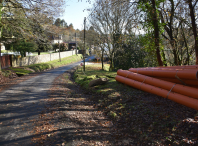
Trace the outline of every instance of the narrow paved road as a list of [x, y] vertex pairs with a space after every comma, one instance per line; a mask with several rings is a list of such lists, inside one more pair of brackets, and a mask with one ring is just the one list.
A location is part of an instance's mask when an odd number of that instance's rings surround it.
[[[38, 115], [44, 110], [45, 106], [44, 101], [48, 96], [48, 91], [54, 79], [61, 74], [70, 69], [80, 64], [82, 62], [78, 62], [69, 65], [45, 72], [42, 74], [20, 83], [8, 89], [1, 92], [0, 95], [0, 146], [11, 146], [18, 145], [25, 146], [36, 145], [30, 140], [36, 135], [32, 132], [34, 125], [35, 119], [38, 119]], [[93, 56], [86, 59], [87, 60], [93, 58]]]

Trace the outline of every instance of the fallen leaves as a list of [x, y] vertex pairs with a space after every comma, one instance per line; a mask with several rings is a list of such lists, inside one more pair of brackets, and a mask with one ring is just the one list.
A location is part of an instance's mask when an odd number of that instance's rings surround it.
[[[47, 144], [56, 145], [67, 145], [67, 142], [64, 142], [65, 140], [72, 141], [67, 138], [70, 133], [64, 138], [65, 139], [57, 138], [59, 132], [59, 136], [62, 137], [64, 136], [64, 129], [75, 129], [71, 132], [74, 137], [82, 137], [80, 141], [72, 140], [74, 142], [79, 143], [75, 145], [80, 145], [84, 143], [89, 145], [95, 143], [93, 139], [91, 142], [91, 137], [103, 136], [100, 143], [105, 146], [107, 141], [102, 140], [103, 139], [109, 139], [106, 135], [110, 135], [109, 130], [112, 123], [106, 119], [101, 111], [95, 108], [93, 102], [86, 97], [92, 95], [86, 95], [82, 93], [81, 89], [78, 89], [78, 87], [66, 84], [68, 79], [69, 78], [63, 78], [60, 75], [55, 81], [50, 91], [50, 95], [49, 99], [45, 100], [47, 106], [46, 107], [45, 111], [42, 112], [39, 117], [41, 119], [35, 124], [37, 125], [34, 130], [34, 134], [39, 135], [31, 139], [36, 143], [44, 145], [49, 145]], [[99, 130], [93, 131], [89, 128], [95, 128]], [[90, 137], [90, 140], [84, 139], [84, 135], [86, 137]], [[106, 133], [101, 128], [109, 128], [109, 129], [105, 129]], [[98, 129], [97, 127], [101, 127]], [[69, 85], [69, 90], [68, 88]]]
[[[47, 132], [46, 138], [44, 134], [36, 142], [42, 141], [42, 144], [46, 144], [48, 139], [55, 140], [57, 145], [68, 145], [64, 140], [69, 141], [67, 137], [69, 133], [64, 139], [56, 138], [57, 133], [53, 131], [65, 129], [66, 130], [70, 128], [73, 129], [72, 133], [72, 137], [81, 139], [78, 141], [75, 139], [72, 141], [78, 143], [75, 145], [95, 145], [99, 144], [104, 145], [115, 145], [119, 143], [121, 145], [136, 145], [140, 144], [145, 145], [182, 145], [182, 143], [191, 144], [197, 144], [197, 140], [196, 129], [197, 131], [196, 122], [198, 122], [198, 117], [194, 116], [196, 112], [193, 110], [157, 96], [148, 93], [144, 93], [134, 90], [126, 90], [120, 91], [118, 88], [116, 92], [111, 93], [113, 96], [98, 94], [86, 91], [84, 95], [84, 88], [83, 90], [77, 86], [73, 85], [71, 81], [69, 81], [68, 73], [64, 73], [64, 79], [61, 75], [56, 79], [54, 85], [51, 90], [50, 98], [46, 100], [50, 108], [46, 109], [47, 112], [42, 114], [40, 118], [45, 122], [37, 128], [41, 132]], [[84, 137], [96, 138], [93, 136], [100, 137], [96, 140], [84, 139]], [[194, 120], [183, 120], [187, 117], [194, 117]], [[107, 119], [105, 115], [110, 115], [111, 118]], [[100, 129], [92, 130], [93, 127], [98, 127]], [[65, 136], [60, 131], [59, 136]], [[191, 128], [194, 127], [194, 130]]]

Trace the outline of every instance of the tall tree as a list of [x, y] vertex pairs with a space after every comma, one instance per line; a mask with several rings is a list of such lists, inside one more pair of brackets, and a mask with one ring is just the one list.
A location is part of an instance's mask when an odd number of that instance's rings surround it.
[[[128, 3], [128, 6], [132, 6], [134, 10], [128, 13], [130, 16], [131, 12], [135, 14], [136, 20], [130, 19], [133, 21], [128, 21], [129, 25], [126, 23], [124, 24], [129, 26], [124, 28], [134, 31], [136, 29], [130, 29], [135, 25], [140, 28], [142, 26], [147, 36], [150, 37], [148, 43], [152, 44], [147, 47], [152, 49], [155, 48], [156, 56], [159, 65], [162, 65], [162, 57], [165, 66], [167, 61], [168, 65], [175, 65], [198, 64], [198, 50], [197, 27], [197, 8], [198, 8], [197, 4], [197, 0], [146, 0], [129, 1], [127, 0], [110, 0], [106, 2], [107, 6], [110, 10], [112, 5], [118, 8], [124, 3]], [[98, 8], [102, 10], [102, 7], [99, 6], [102, 4], [102, 1], [98, 0], [99, 5], [95, 5], [94, 7], [95, 11], [91, 15], [98, 13], [100, 16], [100, 11], [98, 11]], [[138, 9], [142, 11], [140, 12], [133, 11]], [[102, 23], [100, 27], [103, 27]]]
[[93, 26], [94, 30], [99, 34], [102, 42], [99, 42], [105, 47], [104, 51], [110, 60], [110, 70], [114, 70], [114, 64], [113, 59], [114, 61], [114, 55], [118, 49], [121, 49], [119, 44], [121, 44], [123, 35], [127, 30], [127, 26], [130, 25], [130, 19], [131, 15], [129, 15], [129, 11], [131, 10], [129, 6], [130, 2], [129, 1], [115, 6], [114, 4], [115, 0], [112, 0], [108, 1], [96, 1], [96, 2], [93, 7], [95, 12], [97, 12], [91, 15], [90, 22], [91, 26]]
[[194, 38], [195, 43], [194, 47], [195, 49], [196, 63], [198, 66], [198, 43], [197, 30], [197, 26], [195, 16], [195, 8], [198, 1], [196, 0], [193, 4], [193, 1], [191, 0], [187, 0], [188, 6], [189, 4], [190, 14], [191, 22]]
[[61, 19], [59, 18], [58, 17], [55, 21], [54, 25], [58, 26], [59, 28], [61, 25]]
[[[145, 25], [145, 23], [148, 28], [149, 26], [153, 29], [154, 37], [155, 49], [158, 62], [159, 67], [160, 66], [163, 66], [163, 63], [161, 58], [160, 49], [160, 29], [159, 24], [158, 11], [157, 9], [159, 6], [160, 1], [154, 0], [140, 0], [139, 3], [139, 8], [143, 11], [144, 11], [147, 18], [144, 25]], [[157, 3], [159, 4], [156, 4]]]
[[71, 22], [68, 27], [68, 28], [73, 29], [73, 24]]
[[[6, 38], [19, 37], [23, 39], [23, 38], [30, 39], [40, 39], [40, 37], [38, 37], [40, 29], [39, 28], [40, 26], [44, 27], [47, 23], [52, 23], [50, 22], [52, 18], [52, 17], [56, 16], [63, 12], [63, 5], [64, 1], [62, 0], [56, 0], [58, 1], [50, 0], [36, 0], [38, 1], [30, 0], [19, 0], [5, 1], [1, 0], [0, 3], [1, 13], [0, 24], [0, 28], [1, 32], [3, 29], [1, 28], [3, 28], [9, 31], [10, 36], [7, 36], [2, 33], [1, 34], [1, 38], [0, 43], [3, 42], [1, 41], [6, 42]], [[14, 34], [18, 34], [17, 36]]]
[[63, 18], [60, 22], [60, 26], [65, 28], [69, 27], [68, 26], [64, 19]]

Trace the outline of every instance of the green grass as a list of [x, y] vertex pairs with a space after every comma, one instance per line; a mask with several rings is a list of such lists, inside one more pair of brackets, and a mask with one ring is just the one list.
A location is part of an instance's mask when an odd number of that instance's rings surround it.
[[[96, 93], [100, 93], [108, 96], [108, 98], [113, 99], [115, 99], [119, 97], [121, 92], [125, 91], [126, 92], [133, 93], [134, 95], [143, 93], [143, 91], [138, 90], [134, 88], [132, 88], [121, 83], [116, 81], [115, 78], [117, 74], [117, 72], [115, 71], [108, 71], [109, 69], [109, 64], [105, 64], [104, 70], [101, 70], [101, 65], [86, 65], [85, 72], [84, 74], [83, 69], [83, 67], [77, 69], [74, 75], [75, 81], [75, 82], [83, 87], [83, 88], [91, 90]], [[90, 81], [95, 79], [98, 78], [108, 78], [109, 81], [104, 85], [99, 85], [93, 87], [95, 88], [91, 88], [88, 86]]]
[[82, 59], [82, 54], [77, 54], [79, 55], [75, 55], [64, 58], [61, 59], [61, 63], [59, 60], [60, 59], [48, 62], [49, 63], [54, 67], [57, 67], [72, 63], [79, 61]]
[[[16, 74], [21, 75], [25, 75], [33, 72], [37, 72], [44, 71], [50, 69], [56, 68], [62, 66], [72, 63], [79, 61], [82, 59], [82, 55], [80, 54], [76, 55], [75, 55], [64, 58], [61, 59], [61, 63], [59, 60], [56, 60], [44, 63], [35, 64], [23, 67], [10, 67], [9, 69], [16, 73]], [[9, 74], [6, 70], [2, 70], [2, 71], [5, 76], [10, 76], [7, 74]]]
[[[101, 71], [101, 66], [95, 65], [86, 65], [86, 69], [85, 74], [82, 70], [82, 67], [78, 69], [75, 73], [75, 82], [81, 85], [84, 89], [85, 93], [92, 91], [93, 93], [90, 99], [93, 100], [97, 107], [113, 120], [118, 127], [120, 128], [119, 133], [123, 130], [124, 135], [135, 135], [139, 138], [135, 141], [146, 145], [149, 143], [153, 143], [153, 145], [158, 145], [158, 143], [165, 143], [165, 145], [174, 145], [173, 141], [177, 138], [170, 134], [177, 135], [178, 145], [182, 145], [183, 133], [186, 131], [179, 131], [183, 129], [176, 129], [178, 123], [184, 119], [189, 117], [193, 118], [198, 113], [192, 109], [186, 116], [181, 111], [181, 107], [175, 107], [175, 104], [157, 96], [146, 93], [143, 91], [125, 85], [116, 81], [114, 77], [116, 76], [116, 72], [111, 72], [107, 71], [107, 65], [105, 71]], [[98, 77], [106, 77], [110, 80], [104, 85], [100, 85], [93, 87], [88, 87], [89, 82]], [[185, 137], [190, 137], [192, 136], [189, 132]], [[197, 137], [195, 133], [194, 133], [193, 137]], [[160, 135], [161, 136], [154, 136], [152, 135]], [[172, 108], [172, 110], [169, 109]]]
[[60, 59], [44, 63], [29, 65], [28, 67], [32, 69], [36, 72], [43, 71], [47, 69], [57, 68], [58, 67], [72, 63], [76, 62], [81, 60], [82, 56], [81, 54], [77, 54], [79, 55], [75, 55], [64, 58], [61, 59], [61, 63], [59, 60]]
[[[159, 97], [120, 83], [115, 80], [116, 72], [111, 72], [107, 71], [108, 67], [106, 64], [106, 70], [102, 71], [101, 69], [101, 65], [87, 65], [84, 73], [82, 67], [77, 69], [74, 75], [75, 82], [79, 84], [84, 88], [85, 94], [88, 92], [91, 96], [89, 98], [94, 101], [94, 105], [112, 119], [115, 123], [120, 129], [119, 134], [123, 129], [123, 136], [130, 135], [135, 135], [139, 138], [135, 141], [142, 143], [144, 145], [148, 145], [148, 143], [153, 143], [153, 145], [158, 145], [160, 142], [163, 145], [174, 145], [175, 138], [179, 144], [176, 145], [183, 145], [183, 135], [192, 139], [198, 136], [194, 133], [187, 133], [185, 128], [180, 126], [177, 128], [180, 123], [182, 124], [183, 119], [189, 118], [193, 118], [198, 115], [197, 111], [190, 109], [185, 108], [179, 105], [175, 106], [175, 103], [166, 99]], [[100, 85], [93, 87], [88, 87], [89, 82], [98, 77], [106, 77], [110, 80], [104, 85]], [[181, 111], [182, 107], [189, 115], [184, 115]]]
[[0, 72], [3, 76], [8, 77], [10, 75], [11, 75], [12, 72], [9, 70], [4, 70], [0, 71]]
[[29, 67], [29, 68], [34, 70], [36, 72], [44, 71], [45, 70], [55, 68], [49, 63], [41, 63], [39, 64], [35, 64], [27, 66]]
[[23, 67], [25, 68], [15, 68], [11, 67], [8, 69], [10, 69], [16, 73], [16, 74], [21, 75], [25, 75], [33, 72], [34, 71], [28, 70], [26, 69], [28, 68]]
[[103, 94], [107, 94], [112, 93], [118, 88], [122, 89], [123, 87], [123, 85], [119, 83], [115, 80], [115, 78], [117, 74], [117, 72], [113, 71], [115, 72], [108, 71], [109, 69], [109, 64], [105, 64], [104, 69], [105, 70], [101, 70], [101, 65], [86, 65], [85, 72], [84, 74], [83, 69], [83, 67], [77, 69], [75, 73], [75, 82], [79, 84], [85, 88], [87, 89], [90, 81], [95, 79], [98, 78], [108, 78], [109, 81], [105, 85], [101, 85], [95, 86], [94, 92], [99, 92]]
[[[86, 65], [85, 72], [83, 72], [83, 67], [77, 69], [74, 75], [75, 81], [77, 83], [87, 90], [91, 91], [97, 94], [103, 95], [103, 98], [102, 96], [98, 98], [94, 97], [94, 101], [95, 100], [99, 103], [98, 106], [104, 107], [108, 110], [107, 114], [114, 119], [118, 119], [123, 113], [119, 111], [125, 109], [125, 104], [119, 104], [123, 102], [121, 102], [120, 98], [123, 94], [123, 92], [127, 93], [124, 100], [128, 100], [129, 96], [131, 96], [131, 95], [135, 97], [140, 95], [144, 92], [125, 85], [116, 81], [115, 78], [117, 74], [117, 72], [113, 71], [108, 71], [109, 65], [110, 64], [105, 64], [105, 70], [101, 70], [101, 65]], [[89, 82], [97, 78], [108, 78], [109, 81], [104, 85], [98, 85], [90, 88], [89, 86]]]

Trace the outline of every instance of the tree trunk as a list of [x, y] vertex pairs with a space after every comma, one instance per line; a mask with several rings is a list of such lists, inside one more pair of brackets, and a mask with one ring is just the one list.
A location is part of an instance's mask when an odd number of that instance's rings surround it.
[[193, 47], [195, 47], [196, 61], [196, 65], [198, 65], [198, 40], [197, 36], [196, 25], [194, 11], [194, 6], [192, 6], [192, 0], [189, 0], [188, 2], [190, 11], [191, 23], [192, 25], [194, 38], [195, 42], [195, 46]]
[[164, 50], [162, 50], [162, 56], [164, 65], [167, 66], [167, 63], [165, 55]]
[[[175, 40], [173, 36], [173, 32], [172, 27], [173, 29], [172, 25], [173, 25], [174, 12], [175, 8], [174, 5], [174, 1], [172, 0], [170, 0], [171, 4], [170, 13], [171, 14], [170, 18], [170, 22], [167, 22], [167, 25], [164, 26], [164, 31], [165, 29], [167, 33], [170, 38], [170, 43], [173, 51], [174, 59], [174, 65], [178, 65], [178, 57], [176, 47], [177, 49], [176, 45]], [[160, 13], [161, 15], [160, 14], [161, 18], [161, 22], [164, 23], [165, 23], [164, 18], [162, 14], [163, 13]], [[165, 35], [164, 33], [164, 38], [167, 39], [168, 39]]]
[[160, 49], [159, 44], [159, 31], [158, 20], [157, 16], [156, 7], [155, 0], [152, 0], [152, 5], [153, 11], [151, 13], [153, 16], [152, 23], [153, 21], [154, 30], [155, 44], [157, 58], [159, 66], [163, 66], [163, 63], [161, 59], [160, 51], [159, 47]]
[[185, 66], [186, 64], [189, 65], [189, 50], [187, 42], [183, 28], [182, 23], [181, 25], [182, 35], [183, 35], [185, 46], [187, 50], [187, 57], [185, 62], [184, 63]]
[[104, 61], [103, 63], [104, 58], [103, 53], [104, 55], [104, 49], [102, 49], [102, 55], [101, 59], [102, 65], [102, 70], [104, 70]]
[[114, 69], [114, 65], [113, 58], [114, 60], [113, 55], [109, 58], [110, 62], [110, 66], [109, 71], [113, 71]]
[[178, 62], [177, 57], [178, 59], [176, 49], [173, 49], [174, 61], [174, 65], [178, 65]]
[[[0, 43], [0, 59], [1, 57], [1, 41]], [[1, 59], [0, 62], [0, 73], [2, 69], [1, 68]]]
[[105, 84], [109, 81], [108, 78], [100, 78], [98, 79], [97, 79], [90, 81], [89, 86], [90, 87], [96, 86], [97, 85], [101, 85]]
[[38, 55], [40, 55], [40, 50], [38, 50]]
[[[0, 31], [0, 40], [1, 40], [2, 28], [1, 26]], [[1, 56], [1, 41], [0, 42], [0, 58]], [[0, 6], [2, 6], [2, 4], [3, 0], [0, 0]], [[1, 67], [1, 59], [0, 62], [0, 72], [2, 70]], [[2, 14], [0, 14], [0, 20], [1, 22], [1, 18]]]

